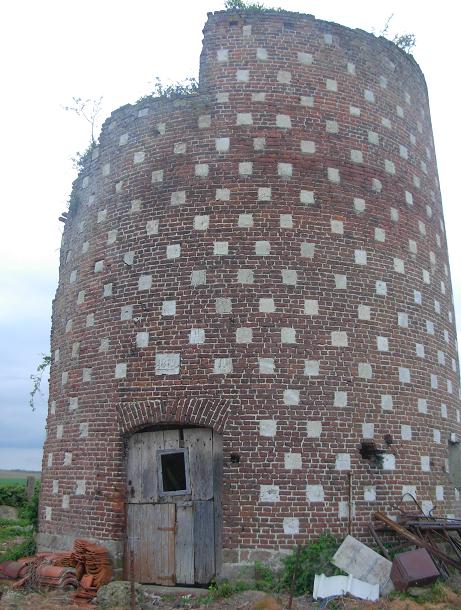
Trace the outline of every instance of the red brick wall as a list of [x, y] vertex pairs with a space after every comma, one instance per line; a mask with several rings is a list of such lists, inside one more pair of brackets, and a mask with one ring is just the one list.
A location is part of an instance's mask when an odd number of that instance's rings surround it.
[[[124, 437], [152, 423], [204, 424], [222, 432], [224, 440], [224, 541], [226, 561], [245, 561], [263, 551], [283, 550], [328, 528], [340, 536], [347, 531], [348, 479], [351, 472], [355, 507], [354, 532], [361, 534], [374, 509], [389, 508], [409, 486], [415, 486], [418, 500], [454, 515], [459, 503], [447, 472], [449, 435], [460, 435], [456, 340], [446, 243], [426, 87], [423, 76], [413, 59], [385, 40], [304, 15], [280, 13], [242, 15], [223, 12], [208, 15], [201, 59], [200, 94], [176, 101], [150, 100], [116, 110], [104, 125], [98, 148], [75, 184], [74, 195], [81, 203], [66, 225], [61, 251], [60, 280], [53, 311], [52, 350], [56, 354], [51, 373], [50, 411], [44, 457], [40, 525], [43, 546], [80, 534], [103, 540], [122, 540], [124, 532]], [[377, 447], [388, 451], [384, 470], [369, 465], [358, 452], [361, 441], [372, 435]], [[170, 374], [160, 374], [156, 357], [172, 353]], [[240, 464], [230, 463], [230, 453], [240, 453]]]

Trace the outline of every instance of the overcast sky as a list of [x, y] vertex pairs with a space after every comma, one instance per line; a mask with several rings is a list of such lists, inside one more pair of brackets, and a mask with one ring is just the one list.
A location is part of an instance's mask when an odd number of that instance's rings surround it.
[[[75, 174], [70, 158], [87, 147], [90, 135], [88, 126], [75, 116], [62, 110], [74, 97], [91, 98], [103, 96], [102, 120], [114, 109], [150, 92], [156, 75], [167, 83], [197, 75], [203, 28], [207, 13], [224, 8], [224, 0], [133, 0], [129, 2], [116, 0], [12, 0], [0, 3], [0, 53], [2, 58], [0, 107], [1, 115], [0, 139], [2, 208], [0, 250], [0, 468], [40, 468], [46, 413], [46, 397], [38, 401], [35, 413], [29, 408], [30, 376], [41, 359], [41, 353], [49, 353], [51, 303], [57, 283], [58, 254], [62, 229], [57, 217], [64, 210]], [[433, 126], [447, 230], [458, 327], [461, 321], [461, 241], [458, 235], [460, 198], [458, 191], [461, 133], [459, 111], [461, 101], [458, 15], [455, 2], [401, 1], [374, 2], [358, 0], [267, 0], [266, 5], [307, 13], [354, 28], [380, 32], [393, 12], [389, 34], [414, 33], [418, 42], [413, 53], [425, 74], [429, 90]]]

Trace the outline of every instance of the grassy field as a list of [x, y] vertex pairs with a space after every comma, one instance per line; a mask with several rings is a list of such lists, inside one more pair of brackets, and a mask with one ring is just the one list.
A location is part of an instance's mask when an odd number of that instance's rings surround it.
[[0, 484], [25, 484], [27, 476], [33, 476], [37, 479], [40, 479], [42, 473], [38, 472], [15, 470], [0, 470]]
[[[35, 553], [36, 546], [33, 533], [36, 526], [38, 506], [38, 486], [37, 482], [40, 478], [40, 472], [35, 472], [19, 470], [0, 470], [0, 503], [15, 507], [18, 511], [19, 518], [15, 520], [0, 519], [0, 561], [13, 560], [23, 556], [27, 556]], [[31, 499], [27, 499], [25, 491], [27, 476], [34, 476], [36, 483], [34, 495]]]

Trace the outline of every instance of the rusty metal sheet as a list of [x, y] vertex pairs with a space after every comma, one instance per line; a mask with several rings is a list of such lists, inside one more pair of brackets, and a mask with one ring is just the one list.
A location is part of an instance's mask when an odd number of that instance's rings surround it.
[[430, 584], [436, 581], [440, 575], [439, 571], [430, 556], [426, 549], [421, 548], [396, 555], [394, 559], [391, 571], [391, 578], [395, 588], [399, 591], [404, 591], [410, 586], [422, 586]]

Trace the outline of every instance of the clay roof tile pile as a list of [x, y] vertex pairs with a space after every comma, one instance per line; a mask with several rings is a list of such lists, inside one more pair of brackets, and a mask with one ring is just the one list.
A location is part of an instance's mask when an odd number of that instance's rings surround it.
[[16, 562], [21, 567], [17, 574], [9, 577], [18, 579], [13, 585], [14, 588], [19, 588], [23, 586], [38, 587], [75, 588], [79, 588], [79, 582], [77, 578], [75, 568], [69, 567], [63, 567], [52, 565], [49, 560], [48, 554], [40, 554], [43, 556], [38, 557], [21, 559]]
[[96, 596], [98, 588], [109, 582], [112, 578], [112, 570], [110, 558], [106, 548], [102, 546], [92, 542], [80, 539], [75, 539], [72, 556], [77, 568], [77, 574], [79, 575], [80, 587], [74, 597], [74, 600], [81, 605], [87, 600], [91, 600]]
[[57, 566], [46, 564], [39, 564], [36, 569], [37, 577], [41, 586], [47, 586], [67, 589], [71, 587], [77, 589], [79, 586], [79, 582], [76, 576], [74, 568]]
[[82, 575], [88, 574], [93, 576], [93, 586], [98, 588], [109, 582], [112, 578], [112, 570], [110, 558], [107, 549], [100, 545], [84, 540], [76, 539], [74, 543], [73, 555], [78, 564], [82, 565], [84, 569]]
[[111, 581], [113, 573], [110, 559], [107, 549], [100, 545], [85, 540], [77, 539], [74, 543], [73, 551], [46, 552], [40, 553], [32, 557], [25, 557], [16, 561], [7, 561], [0, 564], [0, 578], [8, 578], [17, 580], [13, 586], [17, 588], [24, 586], [43, 586], [78, 589], [74, 596], [75, 602], [84, 607], [86, 600], [91, 600], [96, 596], [98, 588]]
[[0, 578], [10, 579], [14, 579], [21, 578], [25, 575], [27, 566], [25, 564], [18, 561], [14, 561], [8, 560], [0, 564]]

